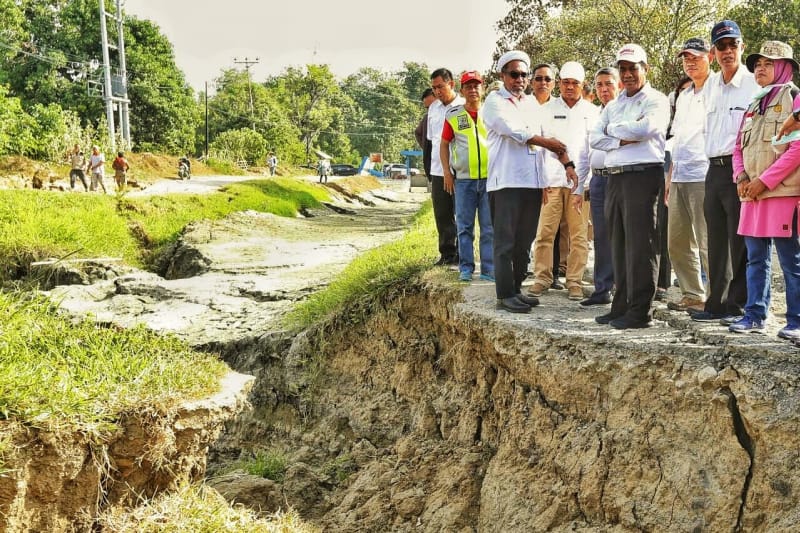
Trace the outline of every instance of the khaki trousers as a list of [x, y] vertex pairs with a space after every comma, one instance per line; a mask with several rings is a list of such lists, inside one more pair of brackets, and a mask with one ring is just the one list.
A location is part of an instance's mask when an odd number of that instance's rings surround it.
[[708, 274], [708, 242], [706, 221], [704, 212], [705, 182], [671, 182], [669, 196], [668, 243], [668, 251], [672, 267], [678, 279], [682, 295], [705, 301], [706, 292], [701, 279], [701, 264], [704, 271]]
[[566, 287], [580, 286], [588, 259], [587, 227], [585, 213], [590, 208], [587, 202], [579, 212], [571, 207], [572, 197], [571, 190], [566, 187], [549, 188], [546, 204], [542, 205], [537, 233], [534, 245], [534, 272], [535, 282], [549, 288], [553, 281], [553, 247], [555, 237], [562, 215], [566, 216], [569, 233], [569, 252], [567, 258]]

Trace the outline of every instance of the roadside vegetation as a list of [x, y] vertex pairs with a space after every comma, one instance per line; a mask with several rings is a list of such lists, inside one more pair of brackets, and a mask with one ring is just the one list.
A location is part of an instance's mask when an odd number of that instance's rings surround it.
[[125, 330], [100, 327], [90, 320], [75, 323], [57, 314], [53, 304], [42, 298], [23, 298], [0, 291], [0, 418], [55, 430], [81, 431], [96, 435], [112, 429], [114, 420], [121, 412], [152, 410], [165, 413], [182, 401], [207, 397], [219, 390], [220, 379], [228, 368], [213, 355], [197, 353], [174, 337], [155, 334], [142, 327]]
[[108, 510], [98, 521], [103, 530], [113, 531], [117, 533], [319, 533], [321, 529], [303, 521], [295, 511], [281, 512], [265, 517], [260, 517], [254, 512], [242, 507], [233, 507], [214, 490], [204, 486], [186, 485], [169, 493], [165, 493], [146, 503], [128, 511], [115, 507]]
[[408, 279], [429, 268], [434, 259], [436, 233], [431, 202], [426, 202], [414, 219], [408, 232], [399, 240], [371, 250], [353, 260], [335, 280], [328, 286], [297, 305], [286, 317], [287, 324], [299, 328], [304, 328], [344, 308], [358, 309], [391, 286]]
[[0, 190], [0, 281], [8, 281], [24, 275], [30, 262], [48, 258], [85, 257], [119, 257], [134, 266], [146, 266], [158, 258], [160, 251], [175, 241], [188, 223], [200, 219], [216, 220], [238, 211], [253, 210], [288, 217], [296, 216], [298, 211], [319, 206], [322, 201], [327, 201], [331, 198], [324, 188], [291, 178], [272, 178], [231, 184], [219, 192], [202, 195], [177, 194], [138, 198], [89, 194], [67, 194], [45, 191]]

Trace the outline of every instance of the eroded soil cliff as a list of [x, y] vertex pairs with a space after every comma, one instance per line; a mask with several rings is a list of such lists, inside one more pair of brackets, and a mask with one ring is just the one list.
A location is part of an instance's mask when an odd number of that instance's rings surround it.
[[345, 316], [295, 337], [277, 333], [222, 347], [231, 366], [259, 377], [251, 397], [255, 409], [235, 420], [216, 447], [215, 462], [224, 463], [244, 449], [281, 448], [291, 459], [284, 483], [228, 475], [213, 482], [226, 496], [264, 510], [289, 505], [333, 531], [790, 531], [800, 520], [798, 461], [800, 426], [797, 413], [798, 350], [771, 336], [737, 337], [718, 325], [701, 325], [659, 306], [654, 329], [620, 332], [595, 324], [593, 317], [603, 311], [586, 311], [553, 290], [529, 316], [494, 311], [493, 286], [485, 282], [456, 287], [442, 271], [382, 297], [361, 323]]

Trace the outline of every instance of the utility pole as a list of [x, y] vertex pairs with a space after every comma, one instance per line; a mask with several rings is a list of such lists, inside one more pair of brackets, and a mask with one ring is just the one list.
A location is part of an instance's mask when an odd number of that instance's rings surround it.
[[253, 59], [246, 57], [242, 60], [238, 60], [236, 57], [233, 58], [234, 64], [240, 64], [244, 65], [247, 73], [248, 81], [248, 87], [251, 122], [252, 128], [255, 132], [254, 110], [254, 106], [252, 90], [251, 83], [250, 68], [251, 66], [259, 63], [260, 59], [257, 57]]
[[[120, 125], [123, 141], [127, 148], [131, 145], [129, 122], [129, 101], [127, 93], [127, 81], [123, 29], [122, 0], [116, 0], [116, 13], [110, 13], [105, 10], [105, 0], [99, 0], [101, 39], [103, 62], [104, 91], [102, 96], [106, 106], [106, 112], [109, 134], [109, 140], [111, 148], [116, 148], [116, 129], [114, 113], [114, 105], [118, 104], [120, 113]], [[106, 18], [111, 18], [117, 23], [117, 46], [109, 45]], [[117, 48], [119, 57], [119, 73], [113, 77], [116, 84], [112, 83], [112, 70], [109, 49], [113, 47]]]

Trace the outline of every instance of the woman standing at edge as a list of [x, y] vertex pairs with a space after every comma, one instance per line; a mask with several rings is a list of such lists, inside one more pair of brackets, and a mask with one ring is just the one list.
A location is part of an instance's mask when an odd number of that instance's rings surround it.
[[778, 332], [779, 337], [795, 341], [800, 340], [800, 240], [798, 236], [798, 208], [800, 204], [800, 141], [773, 146], [770, 140], [794, 109], [800, 109], [800, 90], [790, 81], [800, 66], [792, 57], [792, 47], [779, 41], [767, 41], [762, 46], [760, 52], [747, 57], [746, 64], [760, 87], [746, 113], [737, 139], [733, 157], [734, 174], [736, 178], [738, 194], [742, 200], [738, 233], [744, 236], [747, 250], [747, 300], [744, 317], [728, 327], [732, 332], [763, 332], [770, 304], [771, 254], [774, 243], [782, 268], [786, 287], [787, 325]]

